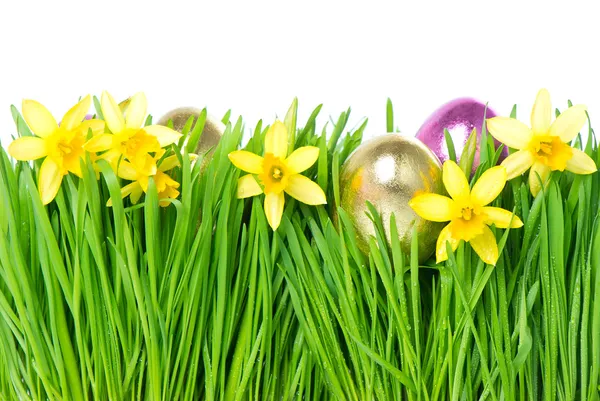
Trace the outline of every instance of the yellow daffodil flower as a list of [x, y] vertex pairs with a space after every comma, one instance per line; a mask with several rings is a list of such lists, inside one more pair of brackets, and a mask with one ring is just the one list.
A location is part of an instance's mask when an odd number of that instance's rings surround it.
[[506, 169], [501, 166], [494, 167], [484, 172], [471, 190], [465, 174], [455, 162], [449, 160], [443, 164], [443, 183], [450, 197], [429, 193], [421, 194], [414, 197], [409, 203], [412, 209], [421, 217], [427, 220], [438, 222], [450, 222], [441, 232], [437, 240], [436, 253], [437, 264], [448, 259], [446, 242], [450, 242], [452, 250], [456, 250], [461, 240], [470, 243], [473, 249], [485, 263], [495, 265], [499, 256], [495, 235], [488, 226], [493, 224], [498, 228], [520, 228], [523, 224], [520, 219], [508, 211], [501, 208], [487, 206], [500, 194], [504, 187], [507, 179]]
[[43, 204], [49, 204], [55, 197], [61, 184], [63, 176], [71, 172], [80, 177], [82, 176], [80, 161], [84, 156], [84, 144], [90, 128], [93, 134], [98, 134], [104, 130], [104, 122], [100, 120], [90, 120], [82, 121], [89, 109], [91, 101], [89, 94], [66, 113], [59, 125], [49, 111], [41, 104], [33, 100], [24, 100], [22, 106], [23, 118], [35, 136], [22, 137], [15, 140], [10, 144], [8, 150], [13, 158], [23, 161], [34, 160], [45, 157], [39, 172], [38, 187]]
[[154, 175], [157, 170], [155, 160], [161, 157], [162, 148], [175, 142], [180, 138], [181, 134], [167, 127], [156, 125], [142, 127], [146, 118], [147, 101], [144, 94], [140, 92], [131, 97], [125, 105], [125, 117], [123, 111], [108, 92], [104, 91], [101, 100], [101, 109], [107, 125], [112, 134], [104, 133], [93, 138], [85, 144], [85, 149], [91, 152], [105, 152], [100, 156], [109, 162], [115, 170], [120, 159], [123, 158], [133, 164], [135, 168], [147, 175]]
[[[312, 205], [327, 204], [325, 194], [319, 185], [300, 174], [315, 163], [319, 155], [319, 148], [310, 146], [298, 148], [287, 157], [288, 141], [287, 129], [282, 122], [276, 121], [269, 129], [265, 137], [265, 152], [264, 157], [242, 150], [231, 152], [228, 157], [234, 165], [249, 174], [241, 177], [238, 182], [237, 197], [241, 199], [265, 193], [264, 209], [269, 224], [275, 231], [280, 224], [285, 202], [284, 192], [296, 199], [306, 204]], [[261, 188], [254, 175], [258, 175], [258, 179], [265, 189]]]
[[[173, 180], [166, 172], [179, 165], [179, 160], [175, 154], [164, 159], [158, 167], [155, 175], [147, 175], [142, 171], [138, 170], [130, 163], [126, 161], [120, 161], [118, 175], [122, 178], [133, 181], [121, 189], [121, 197], [124, 198], [130, 196], [131, 203], [136, 204], [139, 200], [142, 194], [146, 192], [148, 187], [149, 178], [152, 177], [157, 188], [159, 201], [160, 206], [167, 207], [170, 203], [164, 199], [176, 199], [180, 193], [177, 189], [180, 185], [177, 181]], [[190, 160], [195, 160], [197, 155], [190, 154]], [[112, 206], [112, 199], [108, 199], [107, 206]]]
[[487, 128], [491, 135], [499, 141], [510, 147], [519, 150], [505, 159], [502, 164], [507, 170], [509, 180], [524, 173], [531, 168], [529, 175], [529, 183], [531, 192], [535, 197], [540, 190], [542, 183], [546, 183], [551, 171], [562, 171], [567, 170], [577, 174], [590, 174], [598, 170], [594, 161], [585, 153], [568, 145], [577, 135], [587, 120], [586, 113], [586, 107], [582, 105], [576, 105], [569, 108], [562, 113], [552, 123], [552, 109], [549, 92], [545, 89], [540, 89], [531, 113], [531, 128], [515, 119], [503, 117], [495, 117], [487, 120]]

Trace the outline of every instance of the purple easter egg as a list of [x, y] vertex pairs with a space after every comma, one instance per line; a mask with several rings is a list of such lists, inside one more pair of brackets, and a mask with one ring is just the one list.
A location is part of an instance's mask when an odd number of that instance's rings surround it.
[[[486, 118], [496, 117], [496, 113], [484, 104], [472, 98], [458, 98], [443, 105], [430, 115], [419, 129], [416, 136], [420, 140], [433, 151], [442, 163], [449, 159], [448, 147], [444, 135], [444, 129], [447, 129], [453, 141], [457, 158], [459, 159], [466, 143], [473, 129], [477, 128], [477, 149], [474, 159], [472, 172], [474, 173], [479, 164], [480, 156], [480, 142], [481, 130], [484, 123], [484, 112]], [[500, 161], [504, 159], [509, 154], [507, 148], [504, 148], [500, 157]], [[495, 140], [495, 145], [497, 148], [500, 144]]]

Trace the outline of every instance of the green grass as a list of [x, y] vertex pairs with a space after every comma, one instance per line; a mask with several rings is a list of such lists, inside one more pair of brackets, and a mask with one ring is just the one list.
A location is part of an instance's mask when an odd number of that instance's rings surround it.
[[[210, 161], [191, 164], [187, 154], [199, 138], [201, 127], [193, 130], [175, 178], [182, 183], [180, 198], [166, 209], [158, 207], [156, 188], [151, 184], [144, 203], [136, 206], [116, 200], [112, 208], [104, 207], [108, 198], [118, 199], [120, 181], [105, 164], [99, 181], [88, 167], [82, 179], [67, 177], [54, 203], [44, 208], [34, 187], [39, 164], [15, 163], [0, 149], [0, 400], [465, 400], [600, 400], [600, 177], [554, 173], [551, 182], [534, 200], [522, 178], [511, 181], [495, 204], [516, 212], [526, 224], [522, 229], [495, 230], [502, 252], [496, 267], [484, 265], [468, 245], [461, 245], [444, 265], [419, 264], [415, 253], [403, 255], [392, 223], [392, 247], [388, 247], [378, 210], [370, 208], [377, 235], [371, 239], [369, 256], [359, 252], [348, 213], [333, 206], [339, 203], [339, 174], [344, 161], [361, 142], [366, 121], [355, 129], [347, 128], [350, 110], [341, 114], [330, 131], [315, 125], [320, 105], [303, 125], [297, 121], [296, 100], [285, 117], [296, 146], [311, 145], [321, 147], [320, 159], [306, 174], [326, 189], [329, 205], [309, 207], [288, 198], [281, 227], [273, 234], [265, 219], [261, 197], [241, 201], [234, 198], [239, 171], [228, 162], [227, 154], [239, 146], [245, 129], [242, 121], [229, 121], [230, 113], [223, 117], [228, 129]], [[474, 180], [499, 156], [488, 134], [484, 133], [480, 166]], [[246, 149], [261, 154], [266, 127], [259, 121]], [[590, 127], [586, 150], [600, 165], [600, 154]], [[12, 110], [21, 136], [29, 133], [16, 109]], [[395, 127], [391, 102], [387, 103], [388, 128]]]

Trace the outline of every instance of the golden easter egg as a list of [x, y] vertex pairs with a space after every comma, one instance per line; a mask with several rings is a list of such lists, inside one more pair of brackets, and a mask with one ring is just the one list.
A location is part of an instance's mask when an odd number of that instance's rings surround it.
[[[225, 130], [225, 125], [217, 118], [209, 114], [206, 118], [205, 124], [197, 146], [195, 150], [195, 154], [202, 155], [210, 151], [212, 151], [204, 157], [206, 161], [214, 149], [218, 144]], [[173, 124], [173, 129], [181, 133], [190, 116], [196, 118], [192, 124], [192, 129], [201, 113], [201, 109], [190, 107], [181, 107], [172, 110], [161, 117], [157, 124], [167, 126], [169, 119]]]
[[390, 134], [374, 138], [360, 145], [344, 164], [340, 176], [340, 198], [341, 206], [351, 218], [356, 230], [359, 248], [365, 253], [369, 253], [369, 238], [376, 235], [373, 224], [368, 215], [367, 200], [373, 205], [381, 216], [387, 241], [391, 246], [390, 231], [390, 217], [394, 213], [401, 246], [405, 255], [410, 255], [413, 227], [416, 227], [419, 243], [419, 261], [423, 262], [433, 254], [438, 236], [444, 224], [423, 220], [412, 210], [408, 203], [415, 195], [426, 192], [443, 193], [442, 166], [437, 156], [418, 139], [397, 134]]

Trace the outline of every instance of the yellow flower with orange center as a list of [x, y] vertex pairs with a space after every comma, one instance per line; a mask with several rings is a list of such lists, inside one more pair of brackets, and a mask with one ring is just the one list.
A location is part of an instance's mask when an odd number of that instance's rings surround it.
[[598, 170], [594, 162], [586, 153], [568, 145], [577, 135], [587, 120], [585, 106], [581, 105], [572, 106], [563, 112], [552, 123], [552, 109], [549, 92], [545, 89], [541, 89], [538, 94], [531, 113], [531, 129], [516, 119], [501, 117], [495, 117], [487, 120], [487, 128], [491, 135], [499, 141], [510, 147], [519, 150], [503, 160], [502, 165], [506, 167], [509, 180], [522, 174], [531, 168], [529, 175], [529, 183], [531, 192], [535, 197], [549, 178], [551, 171], [562, 171], [567, 170], [577, 174], [590, 174]]
[[131, 97], [123, 111], [108, 92], [104, 91], [101, 100], [101, 107], [104, 118], [111, 133], [104, 133], [93, 138], [85, 144], [85, 149], [91, 152], [104, 152], [101, 157], [109, 162], [115, 170], [120, 159], [124, 158], [145, 174], [152, 175], [157, 171], [155, 160], [161, 157], [162, 148], [175, 142], [180, 138], [181, 134], [167, 127], [156, 125], [142, 127], [146, 118], [147, 102], [144, 94], [140, 92]]
[[450, 160], [443, 164], [443, 183], [450, 197], [429, 193], [421, 194], [414, 197], [409, 203], [412, 209], [421, 217], [427, 220], [438, 222], [450, 222], [441, 232], [437, 240], [436, 253], [437, 264], [448, 259], [446, 243], [449, 242], [454, 252], [462, 239], [470, 244], [473, 249], [485, 263], [495, 265], [498, 259], [498, 248], [494, 234], [488, 226], [493, 224], [498, 228], [520, 228], [523, 224], [520, 219], [508, 211], [501, 208], [488, 206], [501, 192], [506, 184], [507, 176], [506, 169], [501, 166], [494, 167], [485, 171], [471, 189], [464, 173], [456, 163]]
[[[143, 193], [147, 192], [148, 185], [150, 177], [152, 177], [157, 189], [159, 202], [160, 206], [167, 207], [170, 203], [167, 199], [176, 199], [180, 193], [177, 189], [180, 185], [177, 181], [173, 180], [166, 172], [179, 165], [179, 160], [175, 154], [166, 158], [162, 161], [153, 175], [148, 175], [143, 171], [138, 170], [130, 163], [122, 160], [119, 166], [118, 176], [125, 179], [133, 181], [121, 189], [121, 198], [129, 196], [132, 203], [136, 205]], [[190, 153], [190, 160], [195, 160], [197, 156]], [[112, 199], [108, 199], [107, 206], [112, 206]]]
[[15, 140], [10, 144], [8, 150], [13, 158], [23, 161], [34, 160], [45, 157], [39, 172], [38, 187], [43, 204], [49, 204], [55, 197], [61, 184], [63, 176], [71, 172], [80, 177], [82, 176], [80, 161], [84, 158], [84, 146], [90, 128], [95, 136], [104, 130], [104, 122], [100, 120], [90, 120], [82, 121], [90, 107], [91, 100], [89, 94], [66, 113], [59, 125], [49, 111], [41, 104], [33, 100], [24, 100], [22, 106], [23, 118], [35, 136], [22, 137]]
[[[301, 174], [315, 163], [319, 155], [319, 148], [310, 146], [302, 147], [297, 149], [287, 156], [288, 142], [288, 136], [287, 129], [282, 122], [276, 121], [269, 129], [265, 137], [265, 152], [264, 157], [242, 150], [231, 152], [228, 157], [234, 165], [249, 174], [241, 177], [238, 182], [237, 197], [241, 199], [265, 193], [264, 209], [269, 224], [275, 231], [280, 224], [285, 202], [284, 192], [296, 199], [306, 204], [313, 205], [326, 204], [326, 196], [320, 186]], [[262, 187], [258, 183], [254, 175], [257, 175]]]

